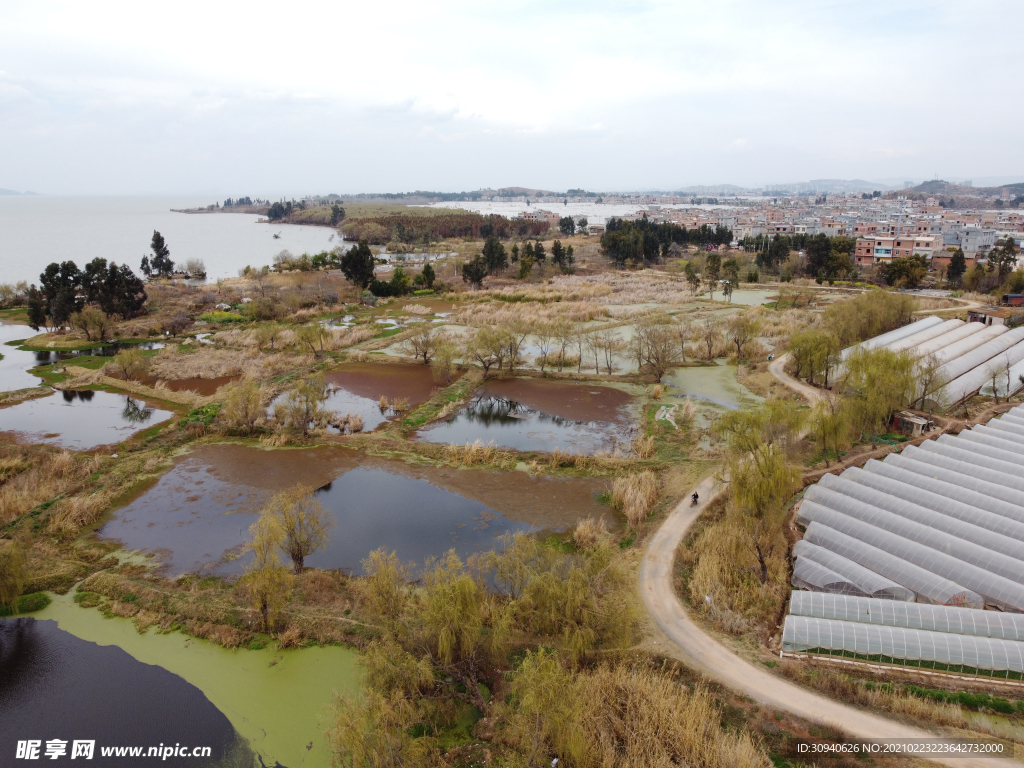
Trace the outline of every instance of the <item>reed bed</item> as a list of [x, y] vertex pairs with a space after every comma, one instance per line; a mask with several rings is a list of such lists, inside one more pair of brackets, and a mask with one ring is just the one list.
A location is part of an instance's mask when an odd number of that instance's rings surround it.
[[44, 502], [69, 492], [102, 465], [104, 458], [98, 454], [93, 456], [77, 455], [68, 450], [56, 454], [44, 453], [31, 467], [11, 476], [0, 488], [0, 524], [5, 524], [34, 508]]
[[464, 307], [454, 316], [453, 321], [458, 324], [476, 327], [516, 323], [526, 321], [532, 323], [552, 323], [558, 320], [567, 320], [575, 322], [587, 322], [607, 316], [607, 308], [594, 302], [564, 302], [548, 304], [533, 302], [512, 303], [500, 302], [474, 303]]
[[508, 463], [511, 457], [507, 452], [498, 450], [493, 443], [485, 444], [479, 439], [471, 443], [467, 442], [463, 447], [451, 443], [445, 447], [446, 459], [458, 465], [467, 466], [502, 464]]
[[429, 308], [423, 305], [415, 304], [407, 304], [401, 310], [405, 312], [416, 315], [425, 315], [433, 313]]
[[655, 441], [653, 435], [639, 435], [632, 441], [631, 448], [639, 459], [649, 459], [655, 454]]
[[596, 519], [592, 517], [587, 517], [578, 521], [573, 533], [573, 541], [578, 547], [586, 549], [592, 548], [610, 535], [603, 517]]
[[631, 527], [636, 530], [640, 528], [658, 499], [659, 495], [659, 486], [657, 477], [653, 471], [646, 470], [642, 472], [618, 477], [613, 482], [611, 498], [611, 504], [614, 509], [623, 513]]
[[149, 371], [152, 376], [166, 380], [178, 380], [192, 378], [216, 378], [239, 375], [255, 380], [263, 379], [305, 366], [301, 357], [285, 353], [275, 353], [255, 355], [245, 350], [202, 347], [188, 353], [179, 353], [175, 347], [167, 347], [151, 359]]

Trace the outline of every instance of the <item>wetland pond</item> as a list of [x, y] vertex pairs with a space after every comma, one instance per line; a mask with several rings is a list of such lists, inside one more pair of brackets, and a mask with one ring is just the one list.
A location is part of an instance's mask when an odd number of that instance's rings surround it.
[[604, 515], [611, 528], [618, 520], [597, 498], [609, 487], [606, 480], [534, 477], [520, 471], [505, 472], [433, 467], [373, 457], [349, 449], [328, 447], [265, 450], [230, 444], [200, 446], [177, 460], [174, 468], [143, 494], [120, 509], [96, 532], [100, 538], [117, 540], [127, 549], [154, 553], [167, 575], [190, 573], [225, 575], [240, 573], [249, 557], [241, 552], [255, 514], [273, 493], [300, 483], [316, 488], [320, 502], [332, 512], [337, 526], [330, 532], [327, 548], [306, 559], [306, 566], [321, 568], [344, 568], [360, 573], [362, 560], [378, 546], [396, 551], [401, 560], [418, 564], [453, 547], [461, 557], [494, 548], [497, 537], [507, 532], [565, 531], [581, 517]]
[[[384, 364], [367, 362], [348, 364], [325, 374], [328, 391], [324, 409], [340, 416], [345, 414], [358, 415], [363, 419], [363, 431], [369, 432], [400, 413], [390, 406], [381, 407], [380, 400], [382, 396], [392, 403], [405, 400], [411, 409], [428, 400], [438, 385], [434, 383], [431, 367], [426, 365]], [[271, 413], [276, 404], [287, 395], [280, 395], [270, 406]]]
[[717, 360], [715, 365], [679, 368], [672, 371], [664, 377], [663, 381], [667, 386], [669, 395], [680, 398], [689, 397], [695, 400], [708, 402], [730, 410], [753, 407], [763, 402], [763, 398], [755, 394], [738, 382], [736, 377], [737, 367]]
[[217, 766], [224, 768], [251, 768], [256, 765], [296, 768], [328, 768], [332, 762], [323, 735], [334, 691], [352, 694], [360, 685], [358, 654], [350, 648], [332, 646], [279, 650], [274, 645], [260, 650], [230, 649], [176, 632], [137, 631], [131, 619], [105, 618], [98, 610], [79, 607], [70, 595], [51, 595], [53, 602], [30, 618], [0, 620], [0, 754], [14, 755], [16, 739], [67, 739], [70, 743], [73, 738], [96, 739], [95, 759], [85, 765], [127, 765], [125, 759], [101, 760], [99, 746], [155, 746], [162, 743], [212, 747], [213, 761], [167, 759], [166, 765]]
[[28, 372], [28, 369], [38, 364], [34, 353], [18, 349], [16, 345], [7, 344], [8, 342], [22, 340], [37, 334], [29, 326], [4, 323], [0, 323], [0, 353], [3, 357], [0, 361], [0, 391], [12, 391], [40, 386], [40, 379]]
[[101, 756], [101, 746], [201, 745], [211, 747], [210, 759], [168, 758], [165, 764], [202, 766], [241, 765], [252, 764], [253, 756], [230, 722], [200, 690], [166, 669], [137, 661], [122, 649], [89, 642], [59, 628], [56, 621], [32, 618], [0, 619], [0, 754], [13, 759], [18, 741], [59, 739], [67, 742], [66, 760], [71, 758], [73, 740], [95, 740], [94, 756], [88, 765], [106, 766], [124, 762], [123, 758]]
[[490, 380], [476, 391], [470, 403], [450, 418], [421, 430], [416, 439], [430, 442], [461, 445], [479, 440], [485, 444], [493, 442], [497, 447], [526, 451], [561, 451], [590, 454], [606, 451], [613, 454], [619, 447], [628, 448], [632, 435], [632, 396], [624, 391], [606, 386], [535, 379]]
[[64, 390], [45, 397], [24, 401], [0, 410], [0, 432], [11, 432], [34, 442], [47, 443], [74, 450], [88, 450], [98, 446], [121, 442], [140, 430], [159, 423], [173, 416], [172, 412], [148, 406], [145, 402], [125, 395], [95, 390]]

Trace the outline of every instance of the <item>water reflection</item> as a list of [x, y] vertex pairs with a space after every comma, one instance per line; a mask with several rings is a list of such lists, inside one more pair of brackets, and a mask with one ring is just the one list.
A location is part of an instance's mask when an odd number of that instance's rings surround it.
[[19, 739], [62, 740], [69, 742], [66, 759], [70, 759], [73, 740], [95, 740], [94, 756], [86, 765], [101, 766], [125, 764], [124, 758], [103, 758], [101, 746], [180, 744], [211, 746], [211, 759], [167, 757], [165, 765], [205, 766], [251, 765], [255, 757], [224, 715], [216, 709], [199, 689], [159, 666], [141, 663], [116, 646], [102, 646], [82, 640], [58, 628], [55, 621], [22, 618], [0, 620], [0, 754], [13, 759]]
[[130, 343], [114, 342], [107, 342], [91, 348], [75, 350], [50, 350], [33, 352], [36, 365], [44, 365], [86, 356], [113, 357], [120, 351], [127, 348], [143, 350], [155, 350], [164, 348], [165, 344], [158, 342]]
[[255, 515], [273, 493], [299, 483], [318, 488], [317, 497], [332, 513], [337, 525], [330, 535], [328, 548], [307, 559], [308, 566], [358, 570], [369, 552], [381, 546], [396, 551], [403, 561], [422, 563], [427, 556], [439, 556], [452, 547], [463, 557], [493, 547], [495, 538], [508, 531], [566, 530], [580, 517], [604, 515], [612, 527], [616, 520], [596, 498], [608, 488], [606, 480], [538, 478], [517, 472], [460, 471], [455, 469], [411, 466], [402, 462], [371, 458], [352, 450], [328, 448], [290, 451], [261, 451], [238, 445], [201, 446], [182, 459], [150, 490], [121, 509], [97, 532], [100, 538], [118, 540], [128, 549], [155, 553], [170, 575], [185, 573], [238, 574], [249, 559], [242, 549]]
[[429, 442], [463, 444], [480, 440], [485, 443], [493, 442], [496, 446], [524, 451], [536, 450], [549, 452], [556, 449], [589, 454], [605, 451], [613, 453], [628, 446], [630, 435], [628, 429], [619, 424], [601, 420], [572, 420], [531, 408], [513, 399], [480, 394], [453, 417], [421, 431], [417, 438]]
[[25, 401], [6, 408], [0, 408], [0, 431], [19, 433], [24, 438], [33, 442], [44, 442], [75, 450], [86, 450], [101, 445], [117, 443], [128, 438], [136, 432], [141, 424], [151, 421], [159, 422], [171, 417], [172, 412], [147, 406], [131, 397], [103, 391], [81, 390], [64, 390], [46, 397]]

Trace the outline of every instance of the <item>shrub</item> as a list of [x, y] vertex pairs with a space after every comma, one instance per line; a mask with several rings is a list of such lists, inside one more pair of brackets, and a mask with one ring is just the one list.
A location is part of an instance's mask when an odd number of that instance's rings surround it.
[[247, 322], [248, 319], [242, 315], [234, 312], [218, 311], [202, 314], [199, 319], [203, 321], [212, 323], [223, 324]]
[[219, 413], [223, 404], [215, 403], [196, 408], [189, 412], [186, 416], [179, 420], [179, 427], [186, 427], [194, 424], [196, 425], [209, 426]]

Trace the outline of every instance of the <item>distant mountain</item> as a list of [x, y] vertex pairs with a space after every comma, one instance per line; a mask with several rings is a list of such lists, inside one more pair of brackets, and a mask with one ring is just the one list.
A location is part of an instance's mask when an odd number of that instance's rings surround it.
[[19, 192], [15, 190], [0, 188], [0, 195], [37, 195], [37, 193], [30, 191], [23, 192]]
[[856, 193], [879, 191], [886, 191], [892, 189], [890, 185], [859, 179], [848, 180], [840, 179], [817, 179], [804, 182], [797, 182], [775, 185], [765, 188], [790, 190], [799, 193], [821, 193], [826, 194], [831, 193], [835, 194]]

